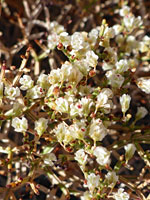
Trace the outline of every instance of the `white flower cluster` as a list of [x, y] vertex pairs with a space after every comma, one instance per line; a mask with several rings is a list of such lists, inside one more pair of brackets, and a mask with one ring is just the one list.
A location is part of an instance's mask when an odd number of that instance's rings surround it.
[[[121, 110], [124, 117], [130, 106], [131, 102], [131, 96], [123, 91], [129, 91], [124, 86], [129, 85], [131, 73], [134, 71], [139, 62], [139, 53], [148, 53], [150, 45], [150, 38], [147, 36], [143, 37], [142, 41], [137, 41], [134, 31], [142, 26], [142, 22], [141, 17], [135, 17], [131, 12], [129, 6], [125, 6], [118, 12], [122, 18], [121, 24], [114, 25], [113, 27], [109, 27], [104, 20], [101, 26], [96, 27], [89, 32], [76, 32], [71, 35], [68, 34], [63, 26], [54, 21], [50, 23], [50, 33], [47, 39], [49, 50], [54, 50], [56, 47], [60, 50], [67, 56], [68, 60], [63, 63], [60, 68], [52, 69], [49, 74], [42, 73], [34, 83], [30, 75], [23, 75], [20, 79], [18, 85], [9, 84], [0, 79], [0, 104], [6, 101], [10, 102], [10, 109], [3, 114], [4, 119], [12, 120], [11, 124], [15, 131], [25, 133], [29, 131], [31, 125], [29, 120], [32, 118], [34, 122], [34, 134], [37, 141], [49, 134], [52, 138], [53, 146], [58, 143], [66, 150], [70, 148], [74, 155], [74, 160], [77, 161], [85, 177], [86, 183], [85, 185], [89, 188], [89, 192], [85, 192], [81, 199], [91, 199], [93, 196], [97, 198], [96, 194], [106, 187], [110, 187], [114, 199], [119, 200], [129, 200], [129, 195], [120, 188], [117, 193], [112, 192], [119, 179], [116, 168], [111, 168], [111, 154], [113, 151], [108, 148], [104, 141], [108, 137], [109, 131], [109, 126], [116, 123], [114, 115], [110, 113], [115, 107], [114, 96], [119, 95]], [[136, 148], [134, 144], [130, 143], [124, 146], [125, 152], [125, 158], [121, 165], [126, 164], [134, 155]], [[145, 93], [150, 94], [150, 78], [139, 78], [136, 85]], [[97, 65], [101, 66], [104, 73], [103, 79], [98, 86], [87, 80], [96, 75], [97, 71]], [[54, 153], [46, 153], [42, 157], [44, 164], [52, 166], [57, 159]], [[146, 108], [142, 107], [138, 107], [134, 122], [146, 116], [148, 112]], [[102, 177], [97, 173], [104, 169], [108, 172]], [[88, 169], [88, 166], [93, 163], [95, 169]], [[34, 112], [34, 117], [31, 112], [27, 112], [33, 108]], [[40, 105], [39, 109], [35, 109], [36, 105]], [[110, 43], [113, 37], [114, 44]], [[103, 49], [101, 53], [100, 49]]]

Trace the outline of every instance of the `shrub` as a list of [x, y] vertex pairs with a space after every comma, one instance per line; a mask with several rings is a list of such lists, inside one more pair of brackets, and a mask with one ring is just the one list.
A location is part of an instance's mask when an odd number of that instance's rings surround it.
[[[83, 200], [110, 199], [122, 200], [133, 199], [149, 199], [147, 178], [150, 165], [149, 154], [149, 138], [148, 107], [150, 88], [150, 78], [140, 76], [141, 71], [148, 71], [150, 37], [145, 34], [145, 26], [141, 17], [133, 14], [131, 9], [126, 2], [115, 5], [111, 27], [105, 18], [95, 26], [86, 31], [86, 22], [90, 21], [89, 12], [93, 16], [100, 15], [102, 20], [100, 12], [94, 13], [91, 8], [100, 9], [102, 4], [95, 1], [88, 1], [87, 5], [80, 1], [70, 3], [60, 1], [56, 2], [36, 1], [29, 7], [29, 1], [23, 1], [26, 16], [17, 16], [19, 26], [22, 31], [22, 40], [19, 47], [14, 46], [5, 52], [1, 49], [6, 61], [1, 64], [0, 91], [1, 144], [0, 149], [1, 157], [0, 161], [1, 173], [7, 179], [6, 184], [2, 183], [0, 190], [4, 199], [21, 199], [17, 191], [24, 193], [24, 186], [30, 185], [29, 194], [31, 199], [32, 190], [35, 195], [41, 195], [40, 190], [46, 194], [40, 199], [47, 198], [52, 195], [51, 200], [56, 194], [51, 193], [55, 184], [61, 189], [66, 199], [77, 197]], [[65, 28], [66, 20], [62, 26], [57, 20], [50, 20], [49, 3], [53, 6], [65, 6], [60, 11], [72, 12], [77, 5], [81, 9], [80, 24], [78, 20], [73, 27]], [[12, 66], [9, 59], [16, 55], [24, 46], [28, 46], [19, 68]], [[9, 15], [6, 8], [10, 3], [2, 1], [2, 14]], [[48, 178], [51, 183], [50, 190], [48, 185], [43, 186], [41, 175], [45, 175], [44, 179]], [[47, 35], [39, 29], [32, 32], [33, 27], [38, 24], [47, 31]], [[42, 13], [44, 9], [46, 18], [42, 21]], [[78, 23], [84, 27], [80, 30]], [[42, 62], [47, 64], [44, 68]], [[78, 29], [74, 30], [77, 23]], [[106, 10], [106, 17], [109, 11]], [[119, 20], [116, 20], [116, 14]]]

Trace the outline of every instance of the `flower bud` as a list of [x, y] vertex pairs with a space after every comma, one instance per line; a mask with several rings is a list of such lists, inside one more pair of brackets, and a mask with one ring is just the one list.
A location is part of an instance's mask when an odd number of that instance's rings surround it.
[[144, 118], [148, 113], [147, 109], [144, 107], [138, 107], [137, 110], [136, 116], [136, 120], [138, 120]]
[[96, 71], [95, 70], [91, 70], [89, 73], [90, 78], [91, 77], [94, 77], [96, 75]]
[[114, 171], [110, 172], [108, 172], [105, 177], [107, 181], [108, 185], [108, 187], [113, 188], [116, 184], [118, 180], [118, 177]]
[[120, 101], [122, 112], [125, 114], [128, 109], [129, 109], [131, 98], [128, 94], [126, 94], [128, 95], [124, 94], [120, 97]]
[[128, 162], [128, 160], [130, 160], [133, 156], [136, 150], [136, 148], [134, 144], [128, 144], [124, 147], [126, 152], [125, 155], [126, 162]]

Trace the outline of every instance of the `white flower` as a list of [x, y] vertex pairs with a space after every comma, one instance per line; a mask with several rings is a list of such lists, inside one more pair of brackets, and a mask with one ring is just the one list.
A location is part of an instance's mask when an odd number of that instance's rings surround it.
[[87, 190], [85, 193], [84, 191], [84, 196], [81, 196], [81, 200], [91, 200], [92, 196]]
[[147, 45], [149, 46], [150, 44], [150, 37], [146, 35], [143, 37], [143, 42]]
[[80, 96], [84, 96], [88, 95], [88, 94], [93, 92], [93, 88], [89, 85], [85, 85], [85, 86], [80, 85], [78, 88], [78, 91]]
[[94, 67], [96, 67], [98, 60], [98, 56], [93, 52], [95, 51], [87, 51], [86, 56], [86, 60], [89, 66]]
[[128, 59], [128, 63], [131, 69], [133, 69], [138, 66], [139, 62], [136, 58], [132, 59]]
[[139, 42], [139, 50], [143, 53], [148, 51], [149, 49], [149, 47], [143, 42]]
[[97, 97], [96, 107], [96, 111], [94, 112], [96, 112], [98, 108], [102, 109], [105, 114], [106, 112], [106, 114], [110, 112], [110, 108], [111, 109], [113, 105], [112, 100], [109, 100], [109, 98], [112, 98], [113, 94], [111, 90], [108, 88], [103, 88], [99, 95]]
[[95, 148], [93, 152], [93, 155], [95, 155], [97, 159], [96, 158], [97, 163], [101, 165], [102, 166], [109, 164], [110, 164], [110, 153], [105, 147], [99, 146]]
[[121, 25], [117, 24], [112, 27], [113, 28], [115, 32], [115, 36], [116, 35], [120, 34], [123, 28]]
[[116, 67], [119, 74], [120, 73], [127, 71], [129, 68], [128, 61], [125, 59], [123, 59], [121, 60], [116, 63]]
[[118, 34], [120, 35], [117, 35], [115, 40], [116, 40], [117, 43], [120, 47], [122, 45], [125, 39], [122, 34]]
[[53, 166], [53, 161], [57, 161], [56, 157], [54, 153], [46, 153], [48, 154], [44, 154], [44, 163], [50, 166]]
[[83, 112], [83, 108], [81, 104], [80, 103], [76, 103], [74, 106], [73, 102], [70, 106], [70, 116], [75, 117], [79, 115], [80, 116], [82, 116]]
[[89, 33], [89, 37], [93, 39], [94, 37], [95, 39], [94, 40], [96, 41], [98, 37], [99, 31], [97, 30], [101, 27], [95, 27], [97, 28], [93, 28]]
[[96, 119], [93, 119], [91, 124], [90, 127], [89, 132], [89, 136], [95, 141], [102, 141], [103, 139], [107, 134], [107, 130], [104, 125], [103, 126], [102, 120], [98, 119], [94, 120]]
[[15, 100], [16, 97], [20, 96], [20, 91], [18, 87], [14, 87], [9, 86], [5, 87], [4, 95], [5, 93], [6, 97], [12, 100]]
[[115, 32], [113, 28], [111, 26], [110, 28], [107, 26], [104, 31], [104, 36], [103, 34], [104, 38], [105, 38], [105, 37], [109, 39], [109, 38], [113, 38], [115, 36]]
[[61, 71], [61, 69], [57, 68], [59, 69], [55, 69], [51, 70], [51, 71], [48, 77], [49, 81], [51, 84], [55, 84], [61, 82], [62, 78]]
[[47, 39], [49, 40], [47, 40], [48, 42], [48, 48], [51, 50], [53, 50], [57, 45], [59, 41], [59, 37], [54, 31], [53, 33], [49, 35]]
[[59, 34], [60, 34], [65, 31], [64, 27], [63, 26], [58, 24], [58, 22], [54, 21], [50, 23], [50, 27], [51, 33], [48, 37], [47, 39], [48, 43], [48, 48], [52, 50], [54, 49], [59, 42]]
[[64, 143], [65, 146], [75, 139], [75, 136], [73, 132], [71, 132], [71, 130], [69, 126], [64, 122], [60, 123], [54, 130], [54, 132], [57, 138], [60, 143]]
[[146, 35], [142, 38], [144, 39], [139, 43], [139, 49], [141, 52], [145, 52], [149, 50], [150, 42], [150, 37]]
[[58, 96], [59, 94], [59, 88], [58, 84], [54, 84], [50, 86], [47, 92], [46, 96], [49, 97], [55, 95], [53, 96]]
[[26, 131], [28, 128], [28, 123], [26, 118], [24, 117], [21, 118], [23, 119], [19, 119], [18, 117], [16, 117], [12, 119], [12, 125], [14, 128], [16, 132], [26, 132]]
[[143, 91], [148, 94], [150, 94], [150, 78], [142, 78], [144, 77], [140, 78], [137, 80], [137, 84], [139, 88]]
[[82, 34], [82, 33], [79, 32], [75, 32], [71, 37], [71, 44], [72, 48], [76, 50], [77, 51], [83, 48], [84, 48], [85, 44], [83, 43], [85, 43], [84, 38]]
[[126, 152], [125, 153], [126, 162], [128, 162], [128, 160], [130, 160], [133, 156], [136, 150], [136, 148], [134, 144], [126, 144], [128, 145], [124, 146]]
[[123, 20], [124, 24], [128, 31], [129, 29], [129, 31], [133, 30], [134, 26], [134, 21], [135, 17], [133, 16], [129, 16], [131, 17], [127, 16], [123, 18]]
[[114, 171], [110, 172], [108, 172], [105, 176], [106, 179], [108, 184], [108, 187], [113, 188], [116, 184], [118, 180], [118, 177]]
[[80, 60], [75, 60], [74, 64], [73, 62], [73, 66], [74, 66], [79, 69], [79, 70], [82, 74], [86, 76], [90, 70], [91, 68], [87, 62], [87, 60], [86, 59], [82, 59]]
[[110, 60], [108, 61], [112, 63], [112, 64], [116, 63], [118, 59], [116, 50], [115, 49], [115, 48], [114, 48], [109, 47], [105, 48], [104, 52], [106, 52], [107, 58]]
[[51, 32], [56, 32], [54, 33], [60, 34], [60, 33], [65, 31], [64, 26], [63, 26], [57, 23], [59, 22], [56, 21], [52, 21], [50, 24]]
[[63, 142], [65, 146], [75, 139], [74, 135], [69, 128], [69, 126], [65, 133], [65, 138], [64, 136]]
[[110, 28], [107, 26], [102, 25], [100, 28], [100, 36], [103, 36], [105, 38], [102, 40], [100, 40], [99, 44], [100, 46], [109, 47], [110, 46], [109, 43], [111, 37], [112, 39], [115, 35], [115, 31], [112, 27]]
[[63, 81], [73, 82], [77, 84], [82, 80], [83, 76], [79, 69], [75, 66], [74, 66], [70, 63], [67, 61], [62, 65], [61, 69], [62, 77], [63, 77]]
[[86, 126], [87, 126], [85, 122], [86, 121], [82, 119], [81, 121], [74, 121], [74, 123], [70, 126], [69, 127], [69, 132], [73, 134], [71, 135], [75, 138], [73, 139], [78, 139], [82, 140], [84, 137], [86, 133]]
[[109, 81], [109, 84], [113, 86], [112, 87], [116, 88], [120, 88], [122, 85], [125, 79], [124, 78], [121, 74], [119, 74], [114, 70], [109, 70], [111, 71], [107, 71], [106, 76]]
[[105, 106], [105, 105], [108, 101], [108, 96], [105, 94], [101, 93], [97, 96], [97, 100], [96, 104], [97, 108], [100, 107], [100, 108]]
[[44, 74], [41, 74], [38, 78], [37, 83], [38, 85], [44, 89], [45, 89], [49, 88], [50, 84], [49, 82], [48, 75]]
[[135, 36], [131, 35], [127, 37], [129, 38], [126, 39], [127, 46], [126, 44], [125, 51], [126, 49], [126, 54], [128, 53], [132, 53], [130, 52], [132, 51], [136, 52], [134, 51], [137, 50], [139, 47], [139, 43], [136, 39]]
[[86, 154], [85, 153], [84, 149], [82, 149], [78, 150], [75, 154], [75, 161], [76, 159], [79, 163], [79, 164], [84, 166], [87, 162], [88, 155]]
[[37, 121], [35, 121], [35, 130], [36, 130], [38, 135], [39, 135], [40, 138], [41, 136], [46, 130], [48, 126], [48, 119], [42, 118], [41, 118]]
[[68, 128], [66, 123], [64, 122], [59, 124], [58, 125], [54, 130], [54, 132], [58, 140], [58, 142], [62, 143], [65, 137], [65, 133], [67, 132], [67, 128]]
[[59, 98], [57, 98], [55, 102], [56, 104], [56, 108], [55, 108], [58, 112], [63, 113], [68, 113], [69, 109], [69, 105], [67, 100], [65, 98], [61, 97]]
[[83, 99], [82, 97], [80, 101], [79, 99], [79, 103], [82, 107], [82, 111], [85, 116], [89, 116], [88, 115], [90, 112], [91, 106], [94, 104], [92, 99], [84, 97]]
[[138, 16], [136, 19], [135, 16], [125, 16], [123, 19], [124, 24], [128, 31], [131, 31], [135, 28], [137, 28], [141, 26], [143, 22], [142, 21], [141, 16]]
[[27, 98], [35, 99], [42, 98], [44, 96], [44, 92], [42, 88], [40, 86], [36, 85], [34, 87], [28, 90], [27, 91], [27, 96], [26, 94]]
[[138, 120], [145, 117], [148, 113], [147, 109], [144, 107], [138, 107], [137, 110], [136, 116], [136, 120]]
[[149, 38], [146, 34], [143, 38], [144, 39], [140, 42], [139, 43], [139, 49], [142, 53], [148, 51], [150, 46], [150, 36]]
[[143, 23], [141, 16], [137, 16], [139, 17], [135, 18], [134, 22], [135, 28], [140, 27]]
[[126, 41], [128, 45], [129, 46], [133, 48], [136, 48], [137, 47], [137, 43], [138, 43], [135, 37], [136, 36], [130, 35], [129, 35], [126, 40]]
[[120, 188], [117, 193], [113, 193], [113, 198], [116, 200], [128, 200], [130, 196], [129, 195], [128, 193], [124, 192], [124, 189]]
[[20, 88], [21, 90], [25, 90], [29, 89], [33, 87], [34, 82], [29, 75], [25, 75], [21, 78], [20, 78], [19, 82], [22, 86]]
[[66, 47], [70, 45], [70, 37], [67, 32], [62, 32], [59, 36], [59, 42], [63, 44], [64, 47]]
[[113, 96], [113, 95], [112, 91], [108, 88], [103, 88], [100, 93], [97, 97], [97, 105], [95, 106], [100, 107], [104, 107], [105, 109], [105, 107], [108, 102], [109, 98], [112, 98]]
[[125, 113], [127, 113], [125, 112], [129, 109], [131, 98], [128, 94], [126, 94], [128, 95], [124, 94], [120, 97], [120, 101], [122, 112]]
[[73, 134], [72, 136], [72, 134], [68, 129], [65, 134], [65, 138], [64, 138], [63, 142], [65, 146], [75, 139], [74, 136]]
[[125, 17], [123, 16], [127, 16], [130, 12], [130, 7], [126, 6], [123, 6], [122, 10], [121, 8], [119, 12], [120, 16]]
[[100, 177], [99, 175], [94, 175], [96, 174], [92, 173], [88, 175], [87, 178], [87, 185], [90, 190], [90, 191], [92, 194], [94, 190], [97, 186], [98, 188]]
[[93, 47], [96, 43], [99, 33], [98, 28], [96, 28], [92, 29], [89, 33], [89, 37], [91, 46]]
[[108, 98], [112, 98], [113, 97], [113, 93], [111, 89], [107, 88], [103, 88], [101, 91], [101, 94], [107, 95]]
[[114, 65], [110, 63], [104, 61], [102, 65], [102, 67], [104, 71], [108, 70], [112, 70], [114, 67]]

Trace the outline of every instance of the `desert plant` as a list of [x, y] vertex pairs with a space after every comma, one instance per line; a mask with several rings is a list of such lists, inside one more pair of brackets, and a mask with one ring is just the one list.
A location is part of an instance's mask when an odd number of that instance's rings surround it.
[[[25, 19], [17, 15], [19, 25], [23, 36], [20, 46], [9, 48], [4, 48], [4, 43], [1, 49], [5, 55], [6, 61], [1, 63], [0, 90], [0, 119], [1, 131], [0, 162], [1, 174], [7, 177], [7, 184], [0, 187], [3, 199], [21, 199], [16, 191], [22, 191], [24, 187], [29, 185], [31, 190], [29, 198], [33, 199], [32, 192], [38, 196], [42, 190], [46, 195], [45, 199], [54, 199], [56, 195], [51, 192], [55, 184], [61, 189], [66, 199], [77, 197], [83, 200], [110, 199], [122, 200], [133, 199], [143, 199], [150, 198], [148, 194], [148, 180], [150, 163], [149, 156], [149, 126], [142, 119], [149, 115], [147, 103], [150, 92], [150, 78], [139, 76], [140, 67], [147, 71], [149, 60], [149, 53], [150, 37], [144, 33], [145, 29], [142, 18], [133, 14], [130, 7], [124, 2], [117, 5], [114, 13], [118, 13], [120, 21], [112, 26], [108, 25], [107, 20], [103, 19], [100, 25], [93, 27], [88, 31], [74, 31], [70, 33], [56, 20], [51, 21], [47, 2], [35, 1], [30, 9], [28, 1], [23, 1], [27, 16]], [[78, 0], [75, 5], [81, 5], [84, 11], [81, 16], [83, 19], [82, 23], [88, 19], [88, 13], [93, 11], [89, 8], [98, 6], [98, 1], [88, 1], [88, 7]], [[29, 46], [24, 55], [21, 56], [22, 60], [20, 67], [11, 65], [13, 56], [25, 45]], [[37, 184], [37, 178], [44, 174], [52, 184], [49, 188]], [[33, 28], [36, 23], [45, 29], [47, 34], [43, 40], [44, 32], [31, 34]], [[48, 58], [46, 64], [52, 68], [48, 73], [39, 69], [41, 62]], [[40, 14], [44, 9], [46, 20], [38, 19]], [[18, 139], [18, 144], [11, 139], [11, 134]], [[66, 3], [65, 8], [69, 10], [71, 5]], [[37, 6], [35, 12], [29, 12]], [[6, 9], [2, 1], [2, 9]], [[55, 0], [50, 3], [55, 4]], [[62, 5], [62, 1], [57, 1]]]

